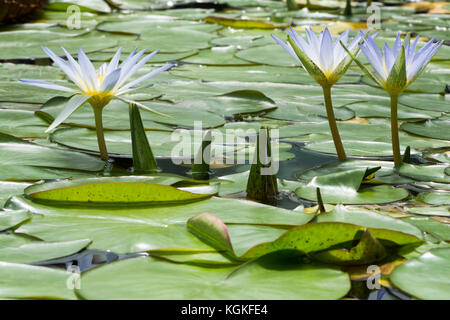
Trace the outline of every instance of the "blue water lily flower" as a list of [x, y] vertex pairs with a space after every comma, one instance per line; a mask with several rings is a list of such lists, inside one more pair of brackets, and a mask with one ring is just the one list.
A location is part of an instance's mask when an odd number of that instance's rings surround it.
[[[272, 34], [273, 39], [280, 45], [303, 66], [308, 73], [323, 87], [324, 99], [330, 129], [339, 160], [345, 160], [346, 156], [337, 126], [332, 104], [331, 93], [331, 88], [344, 74], [352, 62], [352, 57], [359, 54], [359, 48], [358, 43], [365, 34], [359, 34], [348, 44], [348, 48], [344, 48], [341, 44], [347, 44], [349, 40], [349, 29], [343, 33], [333, 42], [330, 32], [327, 27], [317, 37], [311, 28], [306, 28], [306, 32], [307, 42], [301, 37], [290, 27], [287, 31], [288, 37], [287, 44]], [[347, 52], [350, 51], [351, 55]]]
[[416, 47], [420, 36], [417, 36], [414, 42], [410, 44], [409, 34], [402, 45], [401, 41], [400, 31], [397, 36], [392, 49], [385, 43], [383, 53], [370, 36], [360, 44], [361, 50], [376, 73], [370, 71], [351, 54], [350, 49], [346, 48], [344, 43], [341, 44], [364, 72], [375, 82], [381, 87], [387, 91], [390, 96], [391, 112], [391, 133], [394, 163], [397, 169], [402, 163], [398, 130], [398, 117], [397, 113], [398, 107], [398, 97], [420, 74], [437, 51], [441, 46], [443, 42], [436, 42], [432, 39], [416, 52]]
[[[311, 76], [321, 85], [334, 85], [346, 71], [352, 61], [352, 59], [341, 45], [340, 42], [347, 44], [349, 40], [349, 29], [344, 32], [333, 42], [330, 32], [327, 28], [317, 36], [311, 28], [305, 28], [307, 41], [300, 36], [290, 27], [287, 31], [288, 37], [287, 44], [272, 34], [273, 39], [280, 45], [299, 62], [300, 62]], [[359, 54], [359, 50], [358, 43], [365, 34], [359, 34], [348, 44], [347, 48], [355, 55]]]
[[[383, 51], [380, 50], [373, 39], [369, 37], [360, 44], [361, 50], [364, 54], [372, 67], [376, 73], [370, 73], [370, 77], [380, 86], [390, 93], [398, 94], [408, 87], [419, 75], [424, 69], [430, 60], [441, 46], [443, 42], [436, 42], [432, 39], [424, 45], [421, 49], [416, 52], [416, 47], [420, 36], [416, 37], [414, 42], [411, 45], [408, 36], [402, 46], [401, 42], [400, 33], [398, 33], [392, 49], [385, 42]], [[404, 68], [404, 74], [400, 69]]]

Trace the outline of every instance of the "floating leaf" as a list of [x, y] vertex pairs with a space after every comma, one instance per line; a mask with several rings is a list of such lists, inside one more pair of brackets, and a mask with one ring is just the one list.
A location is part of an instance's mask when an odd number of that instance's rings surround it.
[[402, 265], [396, 268], [392, 273], [389, 278], [395, 285], [406, 292], [420, 299], [443, 300], [450, 299], [450, 271], [449, 267], [450, 263], [450, 248], [437, 248], [425, 253], [419, 257], [411, 259]]
[[0, 231], [3, 231], [8, 229], [13, 228], [30, 219], [30, 216], [27, 210], [20, 210], [16, 211], [14, 210], [8, 211], [10, 210], [6, 211], [0, 211]]
[[131, 104], [129, 108], [130, 125], [132, 145], [133, 155], [133, 166], [134, 172], [139, 173], [148, 173], [154, 172], [158, 170], [157, 164], [146, 135], [138, 107], [134, 104]]
[[36, 201], [58, 204], [76, 204], [88, 206], [91, 205], [125, 205], [129, 206], [146, 205], [182, 203], [201, 200], [210, 197], [215, 193], [215, 189], [201, 190], [208, 192], [205, 194], [200, 194], [189, 192], [187, 187], [183, 190], [171, 186], [152, 183], [152, 179], [140, 179], [133, 177], [115, 177], [113, 178], [96, 178], [80, 179], [68, 181], [51, 182], [42, 184], [36, 184], [27, 188], [24, 193], [32, 199]]
[[[23, 264], [0, 262], [0, 285], [2, 289], [0, 292], [0, 298], [19, 299], [77, 299], [73, 290], [76, 285], [73, 279], [74, 274], [61, 270], [44, 267], [34, 266]], [[69, 283], [73, 285], [72, 289], [66, 284]]]
[[[78, 292], [83, 298], [90, 299], [216, 299], [224, 300], [239, 299], [337, 299], [346, 294], [350, 287], [348, 275], [333, 268], [312, 264], [301, 264], [295, 255], [291, 257], [285, 257], [277, 255], [265, 257], [237, 268], [208, 268], [183, 264], [176, 264], [157, 259], [144, 257], [120, 261], [94, 269], [83, 274], [82, 279], [83, 286]], [[113, 275], [116, 281], [109, 281]], [[244, 285], [248, 290], [241, 290]], [[324, 285], [328, 290], [323, 290]]]
[[300, 183], [296, 193], [299, 197], [317, 202], [316, 187], [320, 188], [324, 203], [330, 203], [335, 204], [337, 203], [350, 204], [387, 203], [403, 199], [408, 196], [408, 192], [403, 189], [384, 185], [372, 187], [366, 187], [360, 186], [368, 169], [353, 169], [324, 175], [315, 177], [307, 183]]
[[1, 246], [0, 249], [0, 261], [20, 263], [30, 263], [53, 259], [70, 255], [78, 252], [88, 246], [92, 242], [88, 239], [58, 242], [33, 241], [18, 245], [8, 245], [8, 240], [3, 238], [6, 237], [12, 237], [12, 235], [7, 235], [1, 238], [0, 239]]

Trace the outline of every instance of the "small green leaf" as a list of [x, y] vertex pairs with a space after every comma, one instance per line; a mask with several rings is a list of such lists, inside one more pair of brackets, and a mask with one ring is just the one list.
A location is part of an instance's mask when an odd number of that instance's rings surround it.
[[130, 124], [132, 145], [133, 161], [134, 172], [139, 173], [153, 173], [158, 171], [157, 163], [150, 146], [142, 121], [138, 107], [134, 104], [130, 104], [129, 109]]
[[270, 129], [266, 128], [261, 128], [258, 135], [256, 149], [248, 179], [246, 191], [248, 199], [256, 200], [266, 204], [276, 204], [277, 200], [278, 188], [276, 175], [273, 170], [276, 165], [276, 163], [272, 156], [271, 147]]

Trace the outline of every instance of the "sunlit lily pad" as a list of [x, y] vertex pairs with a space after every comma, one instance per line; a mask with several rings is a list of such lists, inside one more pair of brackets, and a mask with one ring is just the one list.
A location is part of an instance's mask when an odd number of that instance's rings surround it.
[[450, 140], [450, 120], [427, 120], [423, 122], [405, 123], [401, 126], [402, 130], [418, 135], [437, 139]]
[[308, 183], [301, 183], [295, 193], [300, 197], [317, 202], [317, 193], [316, 189], [320, 188], [324, 203], [362, 204], [379, 203], [387, 203], [403, 199], [407, 197], [408, 193], [405, 189], [384, 185], [369, 187], [361, 185], [363, 181], [367, 169], [356, 169], [337, 172], [315, 177], [311, 179]]
[[[97, 158], [84, 154], [62, 149], [47, 147], [24, 141], [9, 135], [4, 134], [0, 134], [0, 161], [3, 166], [19, 166], [19, 165], [57, 168], [83, 170], [88, 171], [98, 171], [104, 168], [104, 162]], [[4, 179], [9, 177], [3, 177], [8, 174], [6, 170], [1, 176]]]
[[32, 199], [40, 202], [60, 204], [78, 204], [87, 206], [92, 205], [114, 206], [123, 205], [131, 206], [144, 205], [171, 204], [180, 202], [184, 203], [201, 200], [210, 197], [216, 193], [215, 187], [199, 188], [194, 187], [188, 188], [178, 189], [169, 185], [162, 184], [158, 184], [157, 179], [142, 177], [114, 177], [112, 178], [92, 178], [53, 182], [33, 185], [25, 189], [25, 194]]
[[415, 165], [403, 163], [399, 170], [400, 175], [412, 178], [412, 179], [422, 181], [431, 181], [441, 183], [450, 183], [450, 176], [445, 173], [445, 169], [449, 166], [443, 165], [435, 165], [431, 166], [421, 165]]
[[[77, 299], [73, 290], [76, 284], [72, 279], [73, 274], [62, 270], [16, 263], [0, 262], [0, 284], [2, 289], [0, 292], [0, 297], [14, 299], [22, 298], [31, 299]], [[67, 283], [71, 284], [72, 288], [68, 287]]]
[[435, 237], [444, 241], [450, 241], [450, 225], [438, 222], [438, 221], [431, 219], [427, 217], [419, 217], [415, 217], [405, 218], [404, 220], [414, 225], [423, 231], [429, 233]]
[[0, 240], [1, 247], [0, 248], [0, 261], [20, 263], [28, 263], [35, 262], [57, 258], [73, 254], [87, 247], [92, 242], [88, 239], [60, 242], [29, 241], [23, 243], [13, 243], [7, 238], [15, 236], [13, 235], [1, 235]]
[[[87, 238], [94, 240], [90, 248], [109, 250], [118, 253], [124, 253], [160, 249], [180, 248], [211, 250], [211, 248], [189, 233], [185, 224], [190, 217], [202, 212], [212, 212], [226, 223], [252, 224], [259, 225], [293, 226], [305, 223], [311, 219], [311, 215], [285, 209], [262, 205], [254, 202], [239, 200], [212, 198], [208, 200], [183, 205], [133, 208], [106, 208], [58, 207], [37, 203], [22, 197], [15, 197], [6, 206], [12, 209], [27, 208], [30, 212], [42, 215], [34, 215], [31, 221], [21, 226], [17, 231], [37, 236], [46, 241], [66, 241]], [[280, 233], [269, 235], [267, 228], [253, 228], [252, 232], [247, 228], [245, 232], [240, 232], [237, 225], [237, 237], [247, 237], [245, 242], [236, 241], [242, 247], [248, 246], [249, 239], [257, 239], [261, 242], [264, 237], [277, 237]]]
[[[83, 288], [77, 292], [87, 299], [198, 299], [271, 299], [336, 299], [342, 297], [350, 289], [348, 275], [333, 268], [311, 264], [301, 264], [295, 256], [282, 258], [272, 256], [266, 257], [236, 269], [230, 268], [204, 268], [190, 265], [169, 263], [162, 260], [146, 257], [126, 260], [114, 263], [88, 272], [82, 276]], [[111, 275], [115, 275], [116, 281], [110, 281]], [[249, 290], [241, 290], [244, 284]], [[323, 286], [327, 286], [328, 290], [322, 290]], [[147, 290], [150, 286], [155, 290]], [[120, 284], [126, 282], [126, 286]]]
[[[395, 174], [393, 162], [387, 161], [356, 160], [350, 159], [351, 160], [333, 162], [317, 167], [302, 171], [296, 174], [297, 178], [307, 181], [317, 176], [328, 174], [338, 171], [342, 170], [346, 170], [360, 168], [375, 167], [380, 166], [381, 168], [375, 172], [373, 180], [391, 184], [399, 184], [406, 183], [414, 181], [406, 177], [399, 176], [398, 174]], [[370, 180], [366, 182], [372, 182]]]
[[3, 231], [17, 226], [22, 223], [26, 221], [30, 218], [30, 214], [25, 210], [10, 210], [6, 211], [0, 211], [0, 231]]
[[420, 299], [443, 300], [450, 299], [450, 272], [449, 268], [450, 256], [450, 249], [446, 248], [441, 248], [437, 249], [433, 249], [417, 258], [413, 258], [395, 269], [389, 279], [398, 287], [408, 293]]

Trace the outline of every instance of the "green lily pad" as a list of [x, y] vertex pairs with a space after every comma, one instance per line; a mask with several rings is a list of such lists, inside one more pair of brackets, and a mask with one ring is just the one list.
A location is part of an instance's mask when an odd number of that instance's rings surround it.
[[202, 110], [221, 115], [249, 114], [265, 112], [273, 110], [277, 108], [277, 106], [274, 101], [259, 91], [253, 90], [239, 90], [216, 96], [203, 99], [201, 101], [195, 100], [185, 100], [177, 105], [186, 109], [194, 109], [198, 112]]
[[22, 78], [31, 79], [60, 80], [64, 80], [64, 73], [58, 68], [51, 66], [44, 66], [24, 64], [0, 63], [0, 80], [16, 81]]
[[214, 47], [206, 49], [200, 50], [196, 55], [185, 58], [183, 61], [189, 63], [205, 65], [248, 65], [253, 63], [235, 57], [236, 49], [231, 46], [223, 47]]
[[272, 44], [274, 45], [252, 47], [238, 52], [236, 56], [242, 59], [255, 63], [266, 65], [281, 66], [285, 67], [294, 66], [298, 66], [298, 64], [282, 47], [277, 44]]
[[[278, 109], [268, 112], [265, 117], [276, 119], [295, 121], [303, 122], [305, 123], [292, 125], [292, 129], [298, 128], [297, 133], [298, 135], [312, 133], [316, 131], [323, 132], [327, 132], [329, 129], [328, 123], [324, 122], [326, 115], [326, 110], [324, 105], [320, 105], [302, 102], [282, 101], [277, 101]], [[341, 120], [348, 120], [354, 118], [355, 114], [352, 110], [346, 107], [339, 107], [334, 109], [336, 119]], [[316, 115], [316, 120], [312, 119]]]
[[[173, 105], [168, 103], [156, 102], [149, 103], [143, 102], [144, 105], [148, 105], [152, 109], [169, 116], [170, 118], [160, 116], [150, 112], [145, 111], [141, 112], [143, 123], [146, 129], [169, 131], [172, 129], [166, 125], [173, 125], [185, 127], [193, 127], [196, 121], [201, 121], [204, 128], [216, 127], [225, 123], [225, 120], [220, 116], [207, 111], [197, 110], [191, 107], [187, 107], [182, 104], [177, 104]], [[113, 101], [106, 106], [103, 113], [104, 128], [115, 130], [129, 130], [128, 105], [120, 101]], [[71, 125], [95, 128], [93, 113], [92, 108], [86, 106], [77, 110], [67, 119], [65, 123]], [[41, 110], [50, 116], [49, 122], [53, 120], [62, 110], [66, 100], [62, 98], [56, 98], [47, 102]]]
[[[402, 177], [395, 173], [393, 162], [384, 161], [358, 160], [348, 159], [350, 160], [332, 162], [327, 164], [302, 171], [296, 174], [296, 177], [304, 181], [310, 180], [316, 176], [320, 176], [333, 173], [338, 171], [354, 169], [358, 168], [362, 169], [370, 167], [375, 167], [380, 166], [381, 168], [377, 171], [372, 179], [381, 182], [391, 184], [400, 184], [412, 182], [413, 180], [406, 177]], [[371, 180], [365, 182], [371, 183]]]
[[28, 241], [24, 243], [13, 243], [8, 239], [5, 238], [13, 237], [13, 235], [3, 235], [0, 238], [0, 261], [19, 263], [29, 263], [53, 259], [70, 255], [78, 252], [88, 246], [92, 242], [88, 239], [61, 242]]
[[[307, 224], [297, 227], [291, 228], [273, 242], [262, 243], [249, 249], [241, 258], [246, 259], [250, 259], [264, 255], [268, 253], [283, 250], [297, 250], [306, 254], [321, 251], [332, 248], [343, 248], [347, 247], [349, 243], [360, 239], [366, 228], [352, 224], [337, 222], [321, 222]], [[400, 246], [415, 243], [421, 243], [420, 239], [412, 235], [392, 230], [369, 228], [370, 233], [379, 240], [386, 245], [393, 246]]]
[[388, 216], [368, 210], [360, 208], [355, 208], [339, 205], [338, 205], [330, 212], [320, 214], [315, 220], [319, 222], [338, 222], [349, 223], [362, 226], [369, 228], [384, 229], [391, 230], [414, 236], [419, 239], [423, 239], [422, 233], [420, 229], [410, 224], [399, 219], [392, 218]]
[[429, 192], [425, 193], [421, 193], [417, 196], [417, 200], [428, 204], [437, 205], [450, 205], [450, 192]]
[[320, 188], [324, 203], [332, 203], [353, 204], [386, 203], [400, 200], [405, 198], [410, 194], [405, 189], [384, 185], [371, 187], [361, 186], [367, 169], [356, 169], [337, 172], [315, 177], [307, 183], [299, 183], [299, 187], [296, 191], [297, 195], [302, 198], [313, 201], [317, 201], [317, 196], [316, 189]]
[[[358, 102], [347, 105], [346, 107], [354, 111], [355, 116], [362, 118], [387, 118], [390, 114], [390, 104], [388, 100], [384, 102], [374, 101], [362, 102]], [[398, 104], [398, 119], [404, 119], [408, 120], [412, 119], [416, 120], [431, 119], [440, 116], [441, 112], [430, 111], [426, 110], [419, 110], [402, 104]]]
[[423, 110], [446, 112], [448, 111], [448, 107], [449, 101], [448, 97], [436, 94], [404, 94], [399, 97], [399, 103], [418, 109]]
[[97, 12], [106, 13], [110, 12], [110, 9], [106, 2], [99, 0], [49, 0], [47, 6], [48, 9], [58, 11], [67, 11], [67, 8], [72, 5], [77, 5], [80, 10]]
[[67, 287], [67, 283], [73, 284], [74, 281], [71, 281], [73, 274], [62, 270], [16, 263], [0, 262], [0, 285], [2, 289], [0, 292], [0, 298], [19, 299], [77, 299], [73, 290]]
[[[236, 241], [237, 245], [244, 248], [254, 241], [258, 243], [271, 238], [276, 238], [283, 230], [275, 227], [290, 227], [308, 222], [312, 216], [298, 211], [293, 211], [259, 204], [255, 202], [240, 200], [215, 198], [181, 205], [125, 208], [121, 207], [113, 208], [73, 207], [58, 207], [34, 202], [23, 197], [13, 197], [6, 206], [10, 209], [27, 208], [30, 212], [36, 214], [30, 222], [21, 226], [15, 231], [34, 235], [46, 241], [65, 241], [88, 238], [93, 240], [91, 248], [97, 249], [110, 250], [117, 253], [135, 252], [160, 249], [183, 248], [199, 250], [211, 250], [211, 247], [205, 244], [189, 233], [185, 224], [190, 217], [203, 212], [211, 212], [227, 224], [238, 224], [255, 225], [254, 229], [243, 226], [237, 226], [234, 234], [234, 225], [230, 227], [231, 232], [238, 237], [244, 237], [245, 241]], [[264, 228], [256, 228], [261, 225], [267, 226]]]
[[435, 119], [437, 120], [428, 120], [421, 122], [407, 123], [403, 123], [400, 129], [417, 135], [438, 139], [446, 140], [450, 140], [450, 120], [441, 120]]
[[445, 173], [445, 171], [448, 166], [446, 165], [416, 165], [403, 163], [400, 167], [399, 170], [400, 175], [412, 178], [412, 179], [420, 181], [431, 181], [441, 183], [450, 183], [450, 176]]
[[438, 206], [431, 206], [411, 207], [406, 209], [408, 212], [419, 215], [440, 216], [450, 217], [450, 206], [448, 205], [442, 205]]
[[[5, 32], [0, 32], [0, 40], [2, 43], [2, 50], [0, 53], [0, 60], [16, 59], [49, 58], [41, 48], [41, 45], [45, 45], [55, 52], [60, 52], [60, 46], [64, 47], [70, 54], [76, 54], [80, 47], [87, 53], [108, 48], [116, 47], [118, 43], [118, 39], [128, 38], [122, 35], [120, 38], [108, 37], [104, 35], [96, 34], [96, 37], [91, 39], [88, 34], [77, 36], [71, 35], [70, 31], [62, 33], [46, 31], [35, 29], [37, 30], [24, 30]], [[18, 44], [22, 50], [17, 50]]]
[[30, 216], [26, 210], [14, 210], [8, 211], [10, 210], [6, 211], [0, 211], [0, 231], [3, 231], [8, 229], [13, 228], [28, 220]]
[[[236, 79], [245, 82], [271, 82], [280, 83], [303, 84], [316, 84], [315, 80], [304, 71], [297, 68], [293, 68], [269, 66], [264, 65], [262, 66], [207, 66], [185, 65], [172, 70], [170, 73], [175, 75], [193, 79], [200, 79], [206, 81], [236, 81]], [[357, 82], [359, 80], [352, 77], [343, 76], [341, 81]]]
[[411, 259], [402, 265], [395, 268], [390, 276], [390, 280], [398, 287], [408, 293], [420, 299], [443, 300], [450, 299], [450, 262], [450, 248], [437, 248], [425, 253], [419, 257]]
[[101, 205], [105, 206], [109, 205], [113, 206], [124, 205], [130, 206], [141, 205], [171, 204], [180, 202], [184, 203], [201, 200], [210, 197], [217, 192], [214, 188], [201, 188], [197, 191], [197, 187], [179, 189], [168, 185], [153, 183], [155, 179], [144, 177], [134, 177], [113, 177], [80, 179], [64, 181], [51, 182], [40, 184], [35, 184], [25, 189], [25, 194], [33, 200], [40, 202], [59, 204]]
[[418, 228], [444, 241], [450, 241], [450, 225], [438, 222], [438, 221], [425, 217], [408, 217], [403, 220], [414, 225]]
[[[194, 132], [185, 130], [177, 133], [158, 131], [146, 131], [147, 137], [155, 157], [174, 158], [185, 159], [190, 159], [196, 154], [201, 143], [201, 140], [194, 140]], [[56, 142], [62, 145], [78, 149], [96, 152], [99, 152], [95, 130], [80, 128], [75, 128], [71, 129], [60, 129], [54, 132], [51, 136], [52, 141]], [[129, 131], [105, 131], [105, 137], [108, 153], [124, 156], [132, 156], [131, 136]], [[226, 141], [215, 140], [213, 135], [213, 141], [211, 145], [212, 158], [221, 157], [225, 154], [233, 152], [240, 148], [244, 148], [246, 145], [223, 145]], [[233, 136], [227, 141], [234, 141]]]
[[[183, 264], [176, 264], [157, 259], [144, 257], [120, 261], [86, 272], [82, 277], [83, 287], [77, 292], [86, 299], [216, 299], [224, 300], [239, 299], [337, 299], [346, 294], [350, 287], [348, 275], [333, 268], [312, 264], [301, 264], [295, 258], [274, 256], [268, 256], [235, 269], [231, 267], [225, 268], [206, 268]], [[109, 281], [111, 275], [115, 275], [116, 282]], [[241, 290], [243, 285], [249, 290]], [[323, 285], [329, 289], [323, 291]], [[154, 290], [147, 290], [150, 286]]]
[[[55, 148], [42, 146], [32, 143], [24, 141], [12, 136], [0, 133], [0, 161], [3, 166], [20, 166], [18, 165], [45, 167], [71, 169], [89, 171], [98, 171], [104, 168], [104, 162], [97, 158], [77, 152]], [[3, 180], [8, 173], [6, 169], [0, 176]]]
[[[383, 123], [366, 124], [354, 123], [338, 123], [338, 127], [342, 138], [345, 151], [347, 155], [373, 157], [387, 157], [392, 155], [392, 148], [390, 136], [390, 126]], [[445, 148], [449, 143], [439, 140], [424, 138], [420, 138], [401, 132], [399, 136], [401, 145], [402, 154], [407, 146], [417, 150], [433, 148]], [[335, 146], [328, 130], [320, 134], [314, 134], [302, 139], [311, 142], [306, 145], [305, 148], [316, 151], [328, 153], [335, 153]]]
[[48, 135], [44, 132], [48, 126], [46, 122], [39, 118], [35, 116], [34, 112], [30, 111], [20, 110], [14, 110], [0, 109], [0, 132], [18, 137], [45, 137]]
[[23, 193], [24, 189], [29, 186], [30, 186], [30, 183], [21, 182], [7, 181], [0, 181], [0, 207], [3, 207], [4, 204], [8, 198], [14, 195], [24, 194]]

